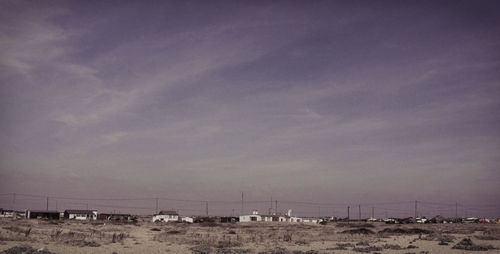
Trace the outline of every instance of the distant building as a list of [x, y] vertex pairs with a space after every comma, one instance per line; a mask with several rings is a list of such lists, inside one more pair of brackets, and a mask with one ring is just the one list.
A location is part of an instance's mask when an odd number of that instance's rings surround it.
[[60, 219], [60, 214], [58, 211], [54, 211], [36, 210], [27, 210], [26, 213], [26, 218], [31, 219]]
[[[293, 216], [292, 216], [290, 217], [289, 217], [288, 221], [291, 222], [304, 222], [302, 218]], [[315, 219], [310, 219], [312, 220], [308, 222], [312, 222], [314, 221], [311, 221]]]
[[103, 213], [99, 213], [97, 219], [100, 220], [119, 221], [132, 221], [138, 219], [133, 216], [129, 214], [115, 214]]
[[234, 223], [239, 221], [239, 217], [231, 216], [227, 217], [220, 217], [219, 219], [221, 223]]
[[81, 220], [96, 220], [97, 218], [98, 212], [95, 210], [66, 210], [64, 213], [64, 218], [68, 219]]
[[288, 222], [290, 219], [290, 217], [286, 215], [279, 215], [278, 217], [278, 221], [281, 222]]
[[5, 210], [1, 208], [0, 209], [0, 218], [13, 218], [15, 215], [16, 211], [12, 210]]
[[155, 222], [166, 222], [179, 221], [179, 214], [175, 211], [160, 211], [160, 213], [158, 214], [153, 216], [152, 221]]
[[239, 221], [242, 222], [251, 222], [262, 221], [262, 216], [258, 214], [258, 211], [256, 210], [254, 210], [251, 215], [245, 215], [239, 216]]
[[316, 223], [316, 219], [314, 218], [306, 218], [302, 219], [302, 222]]
[[184, 216], [186, 217], [182, 217], [181, 220], [183, 222], [189, 223], [193, 223], [194, 221], [195, 220], [191, 217], [190, 217]]

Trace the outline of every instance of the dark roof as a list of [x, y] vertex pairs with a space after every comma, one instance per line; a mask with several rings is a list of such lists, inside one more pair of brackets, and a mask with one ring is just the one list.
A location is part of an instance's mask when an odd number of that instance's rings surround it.
[[65, 210], [65, 213], [72, 214], [92, 214], [96, 211], [94, 210]]
[[31, 213], [59, 213], [59, 211], [55, 211], [39, 210], [26, 210], [29, 211]]
[[177, 215], [179, 214], [175, 211], [161, 211], [160, 210], [159, 215]]
[[106, 216], [131, 216], [131, 214], [124, 214], [108, 213], [101, 213], [101, 215]]

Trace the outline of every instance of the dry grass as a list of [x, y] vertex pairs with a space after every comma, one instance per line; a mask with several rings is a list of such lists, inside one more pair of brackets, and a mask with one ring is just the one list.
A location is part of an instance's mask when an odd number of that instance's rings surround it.
[[[217, 223], [190, 224], [174, 223], [139, 223], [135, 224], [119, 223], [60, 221], [53, 222], [32, 220], [0, 220], [0, 251], [19, 246], [29, 246], [37, 249], [45, 247], [56, 253], [168, 253], [292, 253], [368, 253], [380, 252], [385, 253], [451, 253], [468, 248], [488, 248], [482, 253], [495, 252], [500, 246], [500, 225], [455, 224], [427, 225], [388, 225], [381, 223], [331, 223], [324, 225], [301, 223], [280, 223], [274, 222], [225, 224]], [[460, 248], [458, 239], [474, 239], [473, 247]]]

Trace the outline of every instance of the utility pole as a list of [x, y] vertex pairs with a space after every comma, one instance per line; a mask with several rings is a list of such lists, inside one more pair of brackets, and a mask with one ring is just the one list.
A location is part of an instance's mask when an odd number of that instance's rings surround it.
[[87, 202], [86, 204], [86, 208], [88, 211], [89, 207], [89, 204]]
[[278, 202], [279, 201], [275, 200], [275, 213], [278, 214]]
[[350, 206], [347, 206], [347, 219], [349, 223], [350, 220]]
[[371, 218], [375, 218], [374, 215], [374, 209], [376, 208], [372, 207], [372, 209]]
[[234, 217], [234, 211], [235, 209], [233, 207], [232, 212], [232, 217]]
[[12, 202], [12, 208], [11, 206], [12, 210], [15, 210], [15, 203], [16, 197], [16, 193], [13, 193]]
[[455, 207], [455, 218], [458, 218], [458, 202], [456, 202]]
[[360, 222], [361, 220], [361, 207], [362, 206], [358, 205], [358, 216]]
[[241, 196], [241, 215], [245, 214], [244, 213], [244, 194], [242, 191]]
[[206, 216], [208, 217], [209, 214], [208, 209], [208, 200], [206, 203]]
[[155, 200], [156, 200], [156, 203], [155, 214], [158, 214], [159, 200], [157, 196]]
[[48, 211], [49, 203], [49, 197], [46, 197], [46, 211]]
[[269, 215], [272, 215], [272, 211], [273, 203], [272, 195], [271, 194], [270, 204]]
[[414, 217], [416, 221], [417, 216], [418, 206], [418, 202], [419, 201], [415, 200], [415, 209], [414, 214], [415, 212], [415, 217]]

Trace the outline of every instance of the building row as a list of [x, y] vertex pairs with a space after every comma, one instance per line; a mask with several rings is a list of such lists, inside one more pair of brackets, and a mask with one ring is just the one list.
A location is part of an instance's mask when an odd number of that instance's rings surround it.
[[[307, 217], [300, 217], [292, 215], [291, 209], [285, 214], [261, 214], [256, 210], [247, 215], [220, 217], [210, 216], [196, 216], [192, 217], [186, 216], [180, 216], [177, 211], [169, 210], [161, 211], [157, 214], [146, 216], [135, 216], [130, 214], [114, 213], [100, 213], [96, 210], [65, 210], [64, 212], [45, 210], [29, 210], [23, 211], [7, 210], [0, 208], [0, 218], [16, 218], [39, 219], [59, 219], [82, 220], [102, 220], [113, 221], [134, 222], [139, 220], [144, 221], [151, 221], [156, 223], [171, 222], [198, 223], [208, 222], [213, 223], [217, 222], [224, 223], [247, 222], [292, 222], [315, 223], [323, 223], [331, 221], [337, 222], [348, 221], [353, 221], [349, 219], [340, 219], [327, 217], [323, 218]], [[414, 218], [410, 217], [406, 218], [397, 218], [379, 219], [371, 218], [363, 220], [353, 220], [355, 221], [376, 222], [384, 222], [388, 224], [428, 223], [500, 223], [500, 220], [481, 219], [473, 217], [469, 218], [445, 218], [440, 215], [430, 219], [424, 217]]]
[[130, 214], [100, 213], [96, 210], [66, 210], [63, 212], [48, 210], [28, 210], [24, 211], [6, 210], [0, 208], [0, 218], [16, 218], [39, 219], [60, 219], [87, 220], [102, 220], [125, 221], [133, 221], [136, 217]]

